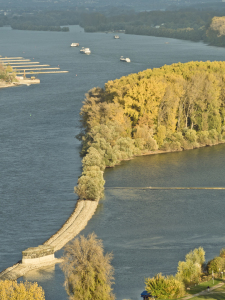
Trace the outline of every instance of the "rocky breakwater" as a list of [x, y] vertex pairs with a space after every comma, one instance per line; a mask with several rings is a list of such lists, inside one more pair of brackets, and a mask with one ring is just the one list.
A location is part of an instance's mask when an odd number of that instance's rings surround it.
[[98, 205], [98, 201], [84, 200], [78, 200], [78, 201], [74, 210], [70, 217], [60, 229], [42, 245], [35, 247], [29, 248], [23, 251], [22, 252], [22, 260], [10, 267], [6, 269], [0, 273], [0, 280], [14, 280], [24, 275], [29, 271], [36, 269], [42, 268], [53, 264], [62, 262], [62, 259], [55, 258], [54, 253], [59, 250], [67, 243], [83, 230], [86, 226], [88, 222], [92, 217]]

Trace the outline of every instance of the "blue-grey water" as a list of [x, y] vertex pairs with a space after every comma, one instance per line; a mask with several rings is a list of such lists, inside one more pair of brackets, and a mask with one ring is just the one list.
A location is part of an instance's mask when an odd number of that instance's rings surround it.
[[[15, 87], [0, 90], [0, 271], [21, 259], [21, 250], [41, 244], [59, 229], [72, 212], [77, 199], [73, 189], [81, 172], [80, 143], [74, 137], [79, 131], [79, 113], [85, 93], [91, 88], [97, 86], [103, 87], [105, 82], [149, 68], [159, 67], [165, 64], [195, 60], [223, 60], [225, 56], [225, 49], [207, 46], [203, 44], [171, 39], [129, 35], [121, 35], [121, 39], [115, 40], [112, 34], [99, 33], [89, 34], [77, 26], [71, 26], [69, 33], [49, 32], [17, 31], [6, 28], [0, 28], [0, 56], [20, 56], [69, 71], [65, 74], [40, 74], [41, 85]], [[128, 187], [165, 186], [198, 186], [224, 186], [225, 171], [224, 166], [225, 160], [224, 156], [225, 144], [189, 151], [140, 157], [124, 162], [112, 169], [107, 169], [105, 173], [106, 186], [105, 199], [101, 201], [96, 213], [81, 234], [87, 235], [94, 231], [103, 241], [105, 250], [114, 254], [115, 279], [114, 292], [118, 299], [140, 299], [140, 294], [144, 288], [144, 279], [157, 273], [174, 274], [179, 260], [183, 260], [187, 251], [203, 245], [208, 260], [219, 254], [219, 250], [225, 246], [224, 226], [225, 190], [148, 190], [132, 189]], [[63, 286], [64, 276], [57, 264], [57, 266], [29, 273], [23, 279], [36, 281], [45, 288], [46, 300], [61, 300], [68, 299]], [[91, 56], [81, 55], [78, 48], [70, 48], [71, 42], [79, 42], [81, 46], [90, 47], [92, 51]], [[130, 64], [118, 61], [121, 55], [131, 58]], [[115, 187], [127, 187], [127, 189], [115, 189]], [[62, 250], [57, 253], [58, 258], [62, 255]]]

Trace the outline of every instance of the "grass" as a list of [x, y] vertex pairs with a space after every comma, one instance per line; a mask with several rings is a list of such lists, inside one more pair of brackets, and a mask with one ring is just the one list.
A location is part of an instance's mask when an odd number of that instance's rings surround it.
[[204, 300], [202, 299], [209, 300], [224, 300], [225, 298], [225, 294], [221, 293], [214, 292], [216, 293], [211, 293], [207, 295], [206, 293], [206, 295], [202, 295], [195, 297], [191, 298], [191, 300]]
[[[187, 290], [187, 294], [188, 294], [192, 295], [200, 292], [206, 290], [208, 286], [212, 287], [212, 286], [216, 285], [221, 282], [222, 282], [222, 279], [215, 279], [213, 285], [213, 280], [212, 280], [205, 282], [201, 283], [198, 285], [191, 287], [190, 290]], [[194, 299], [193, 297], [192, 299]]]

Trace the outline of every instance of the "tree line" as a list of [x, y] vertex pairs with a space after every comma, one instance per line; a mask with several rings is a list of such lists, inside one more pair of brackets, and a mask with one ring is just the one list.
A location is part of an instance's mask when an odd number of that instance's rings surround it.
[[65, 25], [80, 25], [87, 32], [125, 30], [125, 33], [129, 34], [146, 35], [160, 37], [165, 37], [196, 41], [203, 41], [211, 45], [221, 46], [225, 46], [225, 34], [218, 34], [219, 29], [214, 27], [215, 16], [222, 18], [225, 13], [225, 7], [221, 6], [219, 10], [209, 9], [186, 9], [162, 11], [135, 12], [131, 10], [119, 10], [92, 11], [88, 12], [83, 9], [73, 10], [69, 10], [33, 11], [29, 13], [14, 14], [5, 16], [0, 14], [0, 26], [9, 25], [14, 29], [29, 30], [38, 30], [67, 31], [70, 29]]
[[221, 278], [221, 273], [225, 268], [225, 248], [221, 249], [220, 255], [214, 258], [205, 265], [205, 252], [203, 248], [199, 247], [188, 253], [185, 257], [185, 261], [179, 261], [177, 269], [177, 272], [175, 276], [172, 275], [164, 276], [160, 273], [151, 278], [146, 278], [145, 280], [146, 290], [154, 297], [161, 299], [174, 299], [183, 297], [186, 293], [186, 288], [198, 284], [202, 282], [208, 281], [213, 278]]
[[208, 62], [192, 62], [167, 65], [160, 68], [152, 69], [122, 77], [113, 81], [108, 81], [103, 88], [95, 87], [88, 92], [80, 112], [82, 129], [77, 137], [82, 141], [83, 171], [78, 180], [78, 185], [74, 188], [80, 199], [98, 200], [102, 197], [104, 189], [104, 182], [103, 173], [106, 167], [112, 167], [129, 158], [158, 150], [169, 151], [178, 151], [196, 148], [208, 145], [214, 145], [225, 141], [225, 62]]
[[[182, 9], [178, 11], [155, 11], [134, 13], [112, 16], [108, 16], [98, 13], [92, 13], [87, 20], [84, 17], [79, 24], [88, 32], [125, 30], [126, 34], [146, 35], [160, 37], [165, 37], [195, 41], [203, 41], [211, 45], [220, 46], [225, 46], [225, 34], [218, 34], [219, 28], [214, 28], [213, 23], [216, 17], [223, 18], [225, 11], [223, 6], [220, 11], [208, 10], [186, 9]], [[221, 23], [221, 27], [225, 26]]]

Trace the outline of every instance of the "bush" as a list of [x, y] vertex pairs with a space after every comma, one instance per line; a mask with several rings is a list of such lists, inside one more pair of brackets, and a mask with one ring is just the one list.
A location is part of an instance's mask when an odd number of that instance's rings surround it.
[[198, 133], [198, 142], [202, 145], [211, 145], [211, 142], [209, 138], [209, 132], [207, 131], [201, 131], [199, 132]]
[[183, 283], [179, 281], [173, 276], [172, 275], [168, 276], [164, 276], [160, 273], [151, 278], [147, 278], [145, 281], [146, 287], [147, 292], [151, 293], [152, 296], [157, 298], [160, 299], [173, 299], [182, 297], [185, 293], [185, 288]]

